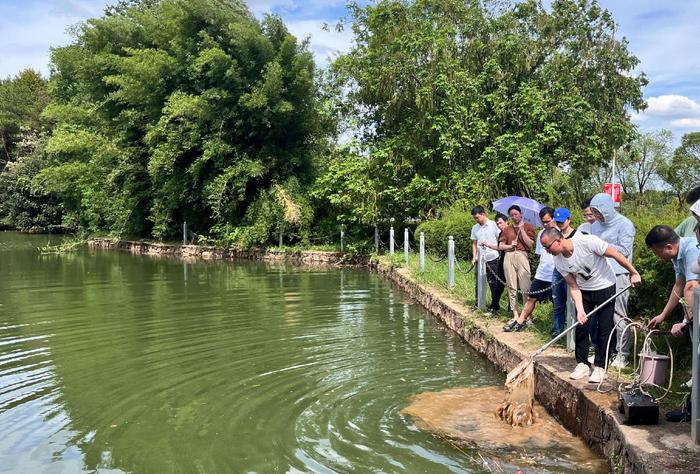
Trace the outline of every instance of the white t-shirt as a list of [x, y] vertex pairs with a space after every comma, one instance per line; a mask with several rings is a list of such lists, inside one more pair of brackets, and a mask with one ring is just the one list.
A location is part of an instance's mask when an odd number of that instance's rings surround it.
[[491, 220], [489, 220], [482, 226], [477, 223], [472, 227], [471, 234], [471, 240], [477, 242], [477, 251], [481, 252], [484, 257], [485, 261], [491, 261], [497, 259], [499, 256], [499, 251], [485, 247], [481, 247], [481, 242], [485, 241], [495, 245], [498, 243], [498, 237], [500, 232], [495, 222]]
[[539, 263], [536, 271], [535, 278], [545, 282], [551, 282], [553, 277], [554, 263], [553, 256], [545, 250], [541, 243], [540, 238], [544, 229], [537, 234], [535, 252], [540, 258]]
[[574, 246], [573, 256], [567, 258], [560, 254], [554, 257], [555, 266], [562, 276], [573, 274], [580, 289], [591, 291], [604, 289], [615, 285], [616, 281], [615, 273], [607, 258], [603, 256], [608, 247], [608, 243], [593, 235], [584, 235], [577, 232], [575, 236], [570, 239]]

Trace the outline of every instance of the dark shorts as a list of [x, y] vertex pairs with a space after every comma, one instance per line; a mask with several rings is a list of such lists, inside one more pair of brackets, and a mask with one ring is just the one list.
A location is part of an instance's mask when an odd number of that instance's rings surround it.
[[[551, 299], [552, 295], [551, 289], [552, 283], [540, 280], [535, 278], [532, 282], [530, 287], [529, 292], [538, 292], [534, 294], [528, 294], [528, 298], [533, 298], [539, 302], [543, 302]], [[548, 289], [545, 291], [540, 291], [546, 288]]]

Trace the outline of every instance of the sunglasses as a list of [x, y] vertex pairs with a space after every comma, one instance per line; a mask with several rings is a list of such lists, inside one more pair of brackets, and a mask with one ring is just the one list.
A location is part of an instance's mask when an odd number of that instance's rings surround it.
[[558, 240], [555, 240], [548, 245], [544, 244], [542, 244], [545, 249], [548, 250], [556, 243], [560, 241], [560, 239], [556, 239]]

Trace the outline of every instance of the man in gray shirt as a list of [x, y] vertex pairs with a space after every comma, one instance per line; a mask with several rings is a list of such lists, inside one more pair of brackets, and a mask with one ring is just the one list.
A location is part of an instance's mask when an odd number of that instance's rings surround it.
[[[597, 220], [591, 226], [591, 234], [597, 236], [611, 245], [631, 263], [633, 258], [633, 246], [636, 231], [632, 222], [627, 218], [616, 212], [612, 198], [606, 193], [599, 193], [592, 198], [590, 207]], [[617, 335], [617, 356], [610, 366], [622, 368], [627, 366], [630, 353], [631, 339], [630, 331], [625, 330], [629, 324], [627, 307], [628, 309], [629, 292], [625, 292], [616, 298], [615, 305], [614, 322]], [[616, 292], [630, 285], [630, 276], [627, 270], [613, 259], [609, 259], [616, 276]], [[595, 342], [601, 345], [607, 344], [607, 340]]]

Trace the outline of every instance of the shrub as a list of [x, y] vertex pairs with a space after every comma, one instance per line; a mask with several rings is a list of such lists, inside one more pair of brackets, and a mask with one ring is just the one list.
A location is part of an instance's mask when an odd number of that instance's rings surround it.
[[417, 242], [420, 232], [424, 232], [426, 252], [435, 255], [441, 256], [446, 255], [448, 237], [452, 235], [455, 242], [455, 252], [457, 257], [461, 259], [471, 259], [471, 229], [474, 224], [474, 220], [470, 214], [462, 210], [448, 209], [440, 219], [427, 221], [421, 224], [416, 229], [415, 234]]

